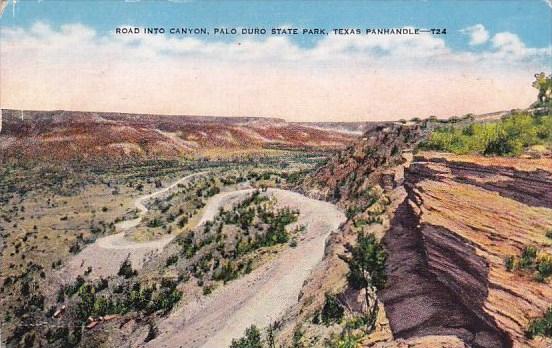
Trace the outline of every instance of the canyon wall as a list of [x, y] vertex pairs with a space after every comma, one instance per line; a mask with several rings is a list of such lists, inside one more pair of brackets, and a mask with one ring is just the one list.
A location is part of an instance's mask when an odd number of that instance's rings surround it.
[[[394, 125], [373, 129], [306, 178], [298, 190], [316, 198], [335, 201], [343, 210], [363, 206], [363, 193], [375, 186], [383, 187], [390, 201], [381, 224], [369, 225], [368, 230], [382, 240], [388, 254], [387, 267], [388, 284], [378, 295], [383, 305], [376, 330], [362, 342], [365, 347], [463, 347], [552, 347], [552, 340], [540, 337], [529, 339], [525, 333], [531, 321], [542, 316], [552, 304], [552, 286], [549, 280], [538, 282], [530, 271], [506, 271], [505, 258], [520, 255], [525, 247], [532, 246], [544, 253], [552, 254], [552, 240], [545, 235], [552, 228], [552, 160], [548, 158], [535, 159], [474, 156], [424, 152], [413, 155], [409, 153], [428, 132], [417, 125]], [[347, 267], [339, 258], [339, 254], [346, 253], [344, 246], [354, 244], [356, 232], [351, 227], [353, 217], [328, 241], [327, 256], [319, 270], [305, 286], [303, 299], [320, 291], [325, 283], [331, 282], [333, 291], [344, 288], [345, 302], [348, 294], [345, 283]], [[352, 216], [361, 217], [367, 211], [358, 211]]]
[[[389, 260], [390, 284], [381, 294], [395, 337], [422, 336], [426, 334], [454, 334], [473, 347], [549, 347], [552, 342], [539, 338], [531, 340], [524, 335], [531, 319], [542, 315], [552, 303], [552, 287], [549, 281], [537, 282], [531, 274], [507, 271], [504, 262], [506, 257], [519, 255], [525, 246], [533, 246], [550, 253], [552, 241], [544, 235], [552, 226], [552, 164], [550, 160], [536, 160], [504, 158], [494, 160], [475, 156], [459, 156], [431, 153], [416, 155], [406, 172], [404, 187], [408, 195], [384, 239], [391, 256]], [[407, 317], [407, 313], [417, 313], [414, 317]]]

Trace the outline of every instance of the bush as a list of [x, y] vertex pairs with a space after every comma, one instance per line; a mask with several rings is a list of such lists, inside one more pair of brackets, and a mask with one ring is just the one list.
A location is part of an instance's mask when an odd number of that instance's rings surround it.
[[511, 272], [516, 269], [516, 263], [515, 258], [514, 256], [510, 256], [506, 258], [505, 259], [505, 267], [508, 272]]
[[336, 296], [327, 294], [325, 296], [325, 303], [322, 310], [321, 315], [322, 322], [327, 326], [335, 322], [339, 323], [343, 317], [344, 313], [344, 309], [339, 302]]
[[552, 307], [550, 307], [543, 317], [535, 320], [531, 321], [527, 330], [526, 331], [526, 335], [530, 338], [534, 338], [532, 337], [539, 336], [552, 337]]
[[118, 275], [127, 278], [127, 279], [137, 275], [137, 271], [132, 269], [131, 261], [127, 258], [121, 265], [119, 271], [118, 270]]
[[536, 278], [540, 281], [544, 281], [549, 277], [552, 275], [552, 257], [550, 256], [544, 256], [540, 258], [539, 258], [537, 262], [536, 268], [537, 272]]
[[259, 329], [255, 325], [251, 325], [250, 327], [246, 329], [244, 337], [237, 339], [232, 339], [232, 344], [231, 342], [230, 348], [262, 348], [261, 335]]
[[350, 271], [347, 277], [350, 285], [356, 289], [361, 289], [373, 286], [377, 289], [383, 288], [386, 282], [385, 267], [385, 261], [387, 256], [381, 245], [372, 233], [367, 235], [360, 233], [357, 238], [357, 244], [352, 251], [352, 258], [348, 261], [349, 265]]
[[177, 263], [179, 257], [177, 256], [179, 255], [172, 255], [168, 257], [166, 261], [166, 267], [168, 267], [176, 263]]
[[362, 335], [356, 335], [352, 334], [349, 332], [344, 332], [339, 336], [331, 341], [329, 343], [328, 347], [331, 348], [355, 348], [359, 347], [362, 341]]
[[537, 250], [535, 247], [529, 246], [524, 248], [521, 254], [519, 262], [519, 267], [522, 269], [528, 269], [533, 267], [534, 265], [537, 254]]
[[346, 260], [349, 266], [349, 271], [347, 278], [350, 286], [355, 289], [360, 290], [364, 290], [366, 304], [369, 310], [366, 316], [366, 321], [367, 331], [374, 330], [379, 308], [377, 296], [375, 294], [376, 290], [381, 289], [385, 286], [387, 278], [385, 272], [385, 263], [387, 256], [381, 244], [373, 234], [369, 234], [359, 233], [357, 237], [357, 245], [351, 250], [352, 256], [350, 259]]
[[221, 280], [225, 283], [232, 280], [238, 278], [239, 274], [237, 270], [232, 263], [233, 262], [228, 262], [223, 265], [215, 270], [212, 276], [213, 280]]
[[537, 251], [537, 248], [530, 246], [526, 246], [522, 251], [519, 257], [510, 256], [505, 259], [505, 266], [507, 271], [512, 272], [517, 270], [530, 271], [534, 272], [534, 276], [537, 281], [544, 282], [548, 277], [552, 276], [552, 256], [546, 253]]

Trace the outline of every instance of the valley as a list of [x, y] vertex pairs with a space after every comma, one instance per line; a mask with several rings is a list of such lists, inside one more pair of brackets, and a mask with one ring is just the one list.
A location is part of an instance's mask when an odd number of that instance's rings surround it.
[[[552, 295], [552, 183], [550, 114], [539, 109], [501, 113], [498, 119], [474, 116], [444, 120], [431, 119], [367, 124], [295, 124], [275, 119], [182, 117], [62, 112], [27, 112], [28, 119], [19, 119], [10, 111], [4, 114], [0, 179], [0, 231], [2, 235], [2, 338], [8, 347], [271, 347], [407, 347], [544, 348], [551, 345], [548, 318]], [[61, 147], [48, 162], [44, 156]]]

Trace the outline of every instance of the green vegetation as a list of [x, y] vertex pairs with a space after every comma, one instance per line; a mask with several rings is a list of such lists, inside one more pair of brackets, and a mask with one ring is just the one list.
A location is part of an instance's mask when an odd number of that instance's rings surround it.
[[[207, 231], [200, 230], [188, 231], [188, 224], [203, 206], [209, 197], [217, 193], [225, 186], [231, 186], [246, 182], [253, 187], [268, 187], [296, 182], [320, 161], [320, 154], [298, 152], [279, 157], [251, 157], [226, 160], [125, 160], [109, 162], [73, 161], [60, 163], [30, 162], [6, 163], [0, 167], [0, 233], [4, 238], [1, 297], [3, 301], [2, 334], [9, 346], [60, 346], [77, 347], [92, 337], [82, 327], [82, 317], [111, 313], [131, 318], [137, 315], [144, 319], [140, 325], [149, 325], [150, 319], [170, 309], [181, 296], [175, 285], [195, 278], [207, 294], [217, 285], [211, 281], [227, 281], [252, 271], [257, 257], [256, 248], [292, 243], [295, 232], [282, 230], [286, 223], [295, 219], [293, 211], [279, 211], [267, 204], [267, 217], [273, 223], [264, 224], [256, 210], [250, 224], [246, 216], [237, 218], [238, 222], [221, 227], [221, 221], [210, 225]], [[120, 274], [104, 280], [91, 281], [92, 269], [85, 268], [83, 273], [58, 291], [51, 294], [47, 291], [52, 272], [62, 269], [66, 261], [96, 239], [115, 232], [115, 223], [138, 217], [138, 212], [127, 204], [142, 192], [150, 192], [188, 174], [207, 170], [212, 173], [181, 184], [165, 196], [146, 202], [149, 211], [137, 229], [136, 238], [145, 240], [169, 233], [177, 235], [175, 242], [169, 246], [170, 252], [150, 259], [138, 275], [129, 262], [121, 265]], [[61, 316], [53, 319], [53, 314], [63, 306], [67, 308]], [[174, 288], [164, 281], [168, 276], [175, 283]], [[149, 328], [148, 337], [155, 337], [155, 329]], [[95, 335], [94, 339], [102, 340], [103, 335]], [[33, 325], [44, 322], [52, 325]], [[92, 333], [104, 330], [97, 327]], [[108, 287], [102, 288], [107, 281]]]
[[535, 75], [535, 80], [532, 85], [535, 88], [539, 91], [537, 101], [534, 106], [539, 107], [547, 107], [545, 106], [552, 107], [552, 75], [547, 75], [543, 72]]
[[351, 252], [352, 256], [346, 260], [349, 266], [349, 272], [347, 278], [350, 286], [355, 289], [360, 290], [364, 290], [366, 303], [369, 309], [366, 319], [368, 331], [371, 331], [374, 327], [378, 311], [378, 300], [375, 292], [385, 286], [387, 278], [385, 272], [385, 263], [387, 256], [381, 244], [373, 234], [369, 234], [359, 233], [357, 237], [357, 245], [352, 248]]
[[344, 313], [344, 309], [335, 295], [325, 294], [325, 303], [322, 310], [321, 315], [321, 319], [323, 323], [327, 326], [335, 322], [338, 323], [342, 320]]
[[346, 330], [338, 336], [331, 339], [327, 346], [330, 348], [359, 348], [362, 338], [362, 334], [354, 334]]
[[122, 276], [126, 278], [130, 278], [137, 275], [137, 271], [132, 268], [132, 265], [128, 257], [123, 262], [120, 267], [118, 273], [119, 276]]
[[233, 339], [230, 348], [262, 348], [261, 334], [258, 328], [254, 325], [247, 328], [245, 332], [245, 336], [238, 339]]
[[252, 271], [254, 255], [250, 255], [259, 249], [271, 247], [288, 242], [296, 246], [297, 240], [292, 238], [303, 230], [305, 226], [299, 226], [290, 231], [286, 230], [288, 225], [297, 221], [299, 212], [286, 208], [279, 209], [275, 207], [276, 201], [257, 190], [227, 210], [221, 209], [212, 221], [208, 221], [200, 227], [187, 233], [183, 233], [175, 238], [175, 242], [178, 247], [175, 254], [168, 253], [165, 262], [166, 267], [176, 264], [176, 268], [182, 279], [189, 279], [193, 276], [197, 279], [198, 285], [203, 287], [204, 294], [209, 294], [215, 286], [208, 281], [220, 281], [226, 283]]
[[528, 329], [526, 330], [526, 334], [529, 338], [533, 338], [539, 336], [552, 337], [552, 306], [547, 311], [542, 318], [536, 319], [532, 321], [529, 325]]
[[503, 156], [518, 156], [526, 149], [534, 145], [552, 145], [552, 115], [533, 115], [523, 112], [506, 117], [499, 121], [486, 123], [474, 123], [461, 127], [457, 127], [453, 125], [438, 128], [433, 131], [428, 139], [420, 144], [419, 149], [426, 150], [445, 151], [457, 154], [477, 154]]
[[536, 247], [526, 246], [522, 251], [519, 257], [510, 256], [505, 259], [505, 266], [507, 271], [512, 272], [514, 271], [533, 272], [535, 280], [542, 282], [546, 281], [552, 274], [552, 256], [544, 252], [539, 252]]

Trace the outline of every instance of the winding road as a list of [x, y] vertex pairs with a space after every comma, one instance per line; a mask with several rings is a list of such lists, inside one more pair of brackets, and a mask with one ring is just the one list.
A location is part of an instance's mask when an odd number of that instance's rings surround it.
[[[273, 261], [265, 263], [248, 274], [241, 277], [216, 290], [211, 294], [177, 308], [172, 314], [158, 324], [159, 336], [146, 344], [134, 341], [133, 346], [151, 347], [224, 348], [229, 346], [233, 338], [241, 337], [247, 327], [253, 324], [262, 328], [279, 319], [296, 303], [303, 284], [314, 267], [322, 260], [326, 239], [331, 232], [337, 230], [340, 224], [346, 220], [345, 215], [332, 204], [308, 198], [298, 193], [277, 189], [268, 189], [267, 194], [275, 196], [279, 205], [301, 210], [298, 223], [307, 226], [296, 248], [286, 248]], [[210, 219], [209, 212], [213, 211], [251, 193], [251, 189], [223, 193], [213, 196], [206, 207], [203, 222]]]
[[[278, 189], [268, 189], [266, 194], [276, 197], [278, 206], [298, 209], [300, 213], [297, 223], [306, 227], [299, 239], [297, 247], [284, 249], [271, 261], [263, 264], [248, 274], [218, 288], [210, 295], [191, 300], [176, 308], [168, 317], [161, 319], [158, 325], [159, 335], [152, 341], [144, 343], [142, 338], [135, 337], [129, 344], [133, 347], [150, 347], [225, 348], [229, 346], [233, 338], [241, 337], [246, 328], [253, 324], [262, 328], [279, 319], [296, 304], [301, 288], [315, 266], [322, 260], [326, 240], [329, 234], [337, 229], [346, 219], [345, 215], [332, 204], [310, 198], [295, 192]], [[138, 225], [147, 211], [146, 202], [168, 192], [179, 184], [205, 173], [196, 173], [185, 177], [160, 190], [136, 199], [135, 205], [139, 212], [138, 218], [117, 224], [116, 229], [122, 232], [101, 238], [73, 258], [66, 267], [66, 271], [73, 272], [73, 277], [81, 273], [88, 265], [94, 269], [90, 276], [107, 276], [115, 274], [124, 258], [129, 257], [135, 267], [141, 267], [143, 260], [159, 251], [173, 239], [174, 235], [168, 236], [155, 241], [139, 242], [126, 239], [124, 232]], [[228, 207], [250, 194], [254, 189], [244, 189], [220, 193], [210, 198], [203, 210], [197, 226], [213, 219], [221, 207]]]
[[101, 277], [105, 277], [116, 274], [122, 262], [128, 257], [134, 268], [141, 268], [144, 259], [154, 254], [168, 244], [171, 240], [175, 238], [175, 234], [154, 240], [145, 242], [140, 242], [129, 239], [125, 236], [126, 232], [139, 224], [148, 210], [146, 206], [147, 202], [153, 199], [161, 197], [180, 185], [198, 176], [204, 175], [208, 172], [200, 172], [188, 175], [157, 191], [139, 197], [134, 201], [134, 205], [138, 211], [138, 217], [134, 219], [121, 222], [116, 224], [115, 226], [118, 233], [97, 239], [94, 243], [88, 246], [69, 261], [62, 271], [72, 279], [86, 270], [88, 266], [92, 267], [91, 277], [96, 278]]

